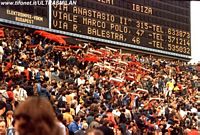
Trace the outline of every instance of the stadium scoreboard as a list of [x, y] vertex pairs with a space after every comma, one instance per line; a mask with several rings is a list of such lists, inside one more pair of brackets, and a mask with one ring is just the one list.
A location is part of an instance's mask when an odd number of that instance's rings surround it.
[[[33, 10], [28, 12], [32, 18], [27, 21], [23, 22], [23, 19], [28, 19], [22, 15], [27, 12], [23, 9], [19, 10], [20, 8], [14, 10], [6, 6], [1, 6], [4, 10], [0, 13], [0, 17], [6, 19], [20, 22], [34, 26], [45, 27], [47, 30], [80, 38], [92, 40], [99, 42], [108, 43], [113, 45], [142, 50], [145, 51], [189, 59], [191, 55], [191, 45], [190, 22], [190, 2], [186, 1], [151, 0], [77, 0], [73, 0], [71, 4], [58, 4], [52, 3], [52, 5], [42, 5], [35, 6]], [[17, 15], [21, 14], [21, 19], [16, 20]], [[17, 14], [11, 12], [20, 12]], [[11, 16], [13, 17], [7, 17], [4, 15]]]

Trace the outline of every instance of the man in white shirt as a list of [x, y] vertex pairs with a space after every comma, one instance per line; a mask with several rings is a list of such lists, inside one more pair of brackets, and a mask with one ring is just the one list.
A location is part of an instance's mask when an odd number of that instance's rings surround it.
[[22, 88], [18, 85], [17, 84], [16, 90], [15, 88], [13, 92], [14, 96], [14, 99], [19, 102], [25, 101], [25, 100], [27, 97], [27, 92]]
[[84, 76], [82, 76], [77, 79], [78, 86], [82, 85], [80, 84], [85, 84], [85, 81]]

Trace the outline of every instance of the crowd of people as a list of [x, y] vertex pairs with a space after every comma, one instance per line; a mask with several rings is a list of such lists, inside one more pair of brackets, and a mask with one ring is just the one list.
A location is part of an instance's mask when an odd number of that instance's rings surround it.
[[[198, 102], [200, 86], [200, 65], [190, 65], [185, 62], [151, 56], [128, 53], [124, 53], [118, 49], [114, 49], [109, 47], [101, 47], [96, 44], [88, 43], [83, 42], [75, 45], [62, 45], [39, 35], [28, 29], [18, 30], [4, 27], [5, 37], [0, 40], [0, 134], [13, 134], [15, 130], [20, 135], [42, 135], [46, 134], [51, 135], [86, 135], [141, 135], [145, 134], [152, 135], [175, 135], [190, 134], [197, 135], [199, 126], [198, 115], [199, 109]], [[56, 125], [60, 128], [59, 129], [51, 128]], [[29, 99], [31, 96], [36, 98]]]

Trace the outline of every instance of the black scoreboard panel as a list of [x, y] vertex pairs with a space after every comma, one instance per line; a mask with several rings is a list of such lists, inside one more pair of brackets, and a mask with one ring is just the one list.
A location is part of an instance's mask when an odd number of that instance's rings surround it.
[[164, 52], [170, 52], [184, 55], [191, 56], [191, 46], [190, 23], [190, 2], [186, 1], [181, 1], [155, 0], [77, 0], [77, 5], [52, 5], [52, 20], [51, 18], [52, 29], [60, 30], [62, 31], [74, 33], [91, 37], [105, 39], [105, 41], [115, 41], [119, 43], [132, 45], [137, 47], [138, 49], [149, 48], [149, 51], [156, 52], [160, 51], [161, 53]]
[[[45, 2], [45, 0], [39, 0], [41, 1], [35, 0], [20, 0], [22, 1], [14, 0], [3, 0], [4, 4], [0, 4], [0, 18], [7, 19], [13, 21], [15, 21], [28, 24], [45, 27], [49, 27], [48, 21], [49, 17], [48, 6]], [[25, 3], [26, 2], [28, 3]]]

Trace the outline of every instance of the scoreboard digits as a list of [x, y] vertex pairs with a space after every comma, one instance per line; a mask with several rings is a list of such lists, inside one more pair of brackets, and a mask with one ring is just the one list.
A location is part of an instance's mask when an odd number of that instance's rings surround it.
[[[156, 6], [152, 7], [156, 3], [160, 3], [167, 6], [172, 9], [183, 10], [185, 12], [190, 12], [189, 8], [184, 8], [177, 5], [170, 5], [164, 1], [160, 1], [145, 0], [144, 5], [138, 0], [125, 0], [122, 2], [119, 0], [79, 0], [76, 6], [58, 5], [52, 5], [52, 28], [80, 34], [115, 41], [156, 49], [171, 52], [187, 55], [191, 55], [190, 22], [190, 16], [181, 14], [176, 14], [176, 12], [171, 12], [161, 9]], [[173, 20], [169, 15], [177, 17], [180, 20]], [[159, 12], [162, 15], [169, 16], [166, 18], [159, 16]], [[147, 5], [148, 1], [151, 1], [152, 4]], [[161, 22], [165, 22], [164, 24]]]

